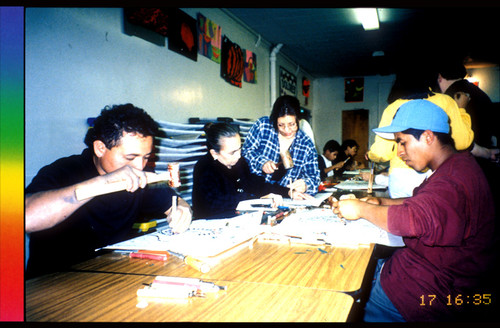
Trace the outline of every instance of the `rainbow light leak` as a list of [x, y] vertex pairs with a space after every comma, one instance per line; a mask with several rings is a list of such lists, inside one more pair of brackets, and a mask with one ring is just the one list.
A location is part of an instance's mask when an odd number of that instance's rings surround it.
[[24, 321], [24, 7], [0, 7], [0, 152], [0, 321]]

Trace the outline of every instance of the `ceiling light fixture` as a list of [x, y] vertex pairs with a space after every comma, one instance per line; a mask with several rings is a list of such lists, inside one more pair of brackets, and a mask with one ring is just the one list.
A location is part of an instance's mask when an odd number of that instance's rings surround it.
[[355, 11], [358, 20], [362, 23], [364, 30], [374, 30], [379, 29], [379, 22], [377, 10], [376, 8], [356, 8]]

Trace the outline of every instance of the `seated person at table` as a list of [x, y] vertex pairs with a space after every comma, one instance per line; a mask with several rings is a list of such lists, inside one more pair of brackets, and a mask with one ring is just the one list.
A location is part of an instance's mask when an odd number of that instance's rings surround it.
[[[486, 178], [470, 152], [457, 152], [450, 134], [449, 118], [443, 109], [428, 100], [411, 100], [401, 105], [390, 125], [372, 130], [383, 138], [396, 139], [398, 155], [409, 165], [419, 172], [429, 167], [434, 173], [413, 191], [413, 197], [396, 199], [384, 198], [368, 198], [360, 200], [343, 200], [332, 204], [334, 212], [348, 220], [356, 220], [363, 218], [391, 233], [403, 237], [406, 247], [398, 249], [388, 258], [379, 260], [376, 270], [370, 295], [365, 308], [365, 321], [438, 321], [463, 319], [474, 305], [466, 305], [467, 297], [470, 301], [474, 294], [480, 294], [489, 286], [481, 286], [493, 260], [494, 203]], [[461, 295], [463, 303], [455, 302], [457, 295]]]
[[[92, 128], [88, 129], [85, 139], [86, 148], [81, 154], [62, 158], [42, 168], [25, 191], [25, 229], [30, 238], [30, 251], [27, 269], [27, 278], [49, 271], [62, 270], [70, 265], [95, 256], [95, 249], [123, 240], [131, 230], [134, 222], [144, 218], [156, 218], [160, 216], [166, 216], [174, 232], [183, 232], [189, 227], [191, 220], [191, 209], [185, 201], [179, 198], [179, 203], [176, 211], [171, 214], [172, 196], [178, 194], [164, 183], [160, 183], [148, 185], [144, 169], [153, 151], [153, 138], [159, 132], [158, 125], [145, 111], [130, 104], [104, 108]], [[76, 199], [75, 190], [80, 186], [91, 186], [97, 190], [108, 183], [117, 181], [126, 181], [127, 186], [126, 190], [80, 200]]]
[[329, 140], [325, 145], [323, 149], [323, 154], [318, 156], [318, 162], [320, 173], [320, 177], [321, 181], [325, 181], [327, 177], [333, 177], [336, 170], [340, 169], [344, 164], [342, 161], [334, 165], [332, 163], [337, 157], [341, 149], [340, 144], [335, 140]]
[[295, 199], [310, 199], [312, 196], [275, 184], [265, 182], [265, 178], [251, 173], [247, 163], [241, 156], [241, 139], [237, 129], [233, 126], [223, 123], [208, 123], [205, 127], [208, 153], [199, 160], [195, 166], [193, 174], [193, 189], [192, 194], [194, 218], [227, 217], [234, 216], [236, 207], [240, 201], [262, 197], [272, 198], [276, 206], [282, 205], [282, 196], [289, 196]]
[[[278, 98], [275, 102], [270, 116], [262, 117], [252, 126], [243, 145], [242, 154], [249, 166], [251, 173], [265, 177], [266, 182], [273, 182], [285, 187], [312, 195], [317, 193], [320, 182], [320, 176], [317, 159], [317, 153], [312, 141], [299, 127], [298, 117], [300, 110], [300, 103], [296, 97], [285, 95]], [[293, 167], [286, 169], [280, 161], [280, 152], [285, 154], [287, 150], [290, 154], [293, 162]]]
[[346, 139], [342, 144], [341, 149], [337, 157], [333, 163], [335, 165], [339, 163], [343, 163], [343, 166], [336, 171], [341, 174], [345, 171], [357, 170], [364, 167], [358, 162], [353, 158], [356, 156], [359, 149], [359, 145], [355, 140], [351, 139]]

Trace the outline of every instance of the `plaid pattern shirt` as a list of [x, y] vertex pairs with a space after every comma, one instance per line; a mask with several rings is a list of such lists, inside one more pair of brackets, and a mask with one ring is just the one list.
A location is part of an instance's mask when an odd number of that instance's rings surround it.
[[[264, 163], [270, 160], [276, 163], [280, 163], [280, 151], [278, 133], [274, 128], [268, 117], [261, 117], [251, 128], [246, 138], [242, 151], [242, 155], [247, 161], [252, 173], [266, 177], [266, 182], [274, 182], [271, 180], [272, 174], [266, 174], [261, 170]], [[295, 138], [291, 145], [289, 150], [293, 160], [294, 165], [278, 182], [281, 186], [286, 186], [299, 179], [303, 179], [306, 183], [307, 187], [307, 193], [313, 195], [317, 193], [320, 180], [320, 175], [317, 158], [318, 154], [311, 139], [301, 130], [299, 129], [296, 134]]]

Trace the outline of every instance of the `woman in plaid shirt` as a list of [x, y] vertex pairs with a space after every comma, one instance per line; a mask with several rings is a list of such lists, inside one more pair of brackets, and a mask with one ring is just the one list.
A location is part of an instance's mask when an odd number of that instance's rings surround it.
[[[273, 182], [296, 191], [313, 195], [317, 193], [320, 180], [320, 175], [317, 158], [317, 152], [311, 139], [298, 127], [298, 115], [301, 107], [298, 99], [292, 96], [285, 95], [278, 98], [275, 102], [270, 116], [259, 118], [249, 131], [243, 147], [242, 154], [247, 161], [252, 173], [263, 176], [267, 182]], [[287, 149], [290, 153], [294, 166], [286, 170], [281, 162], [280, 151], [285, 152]]]

